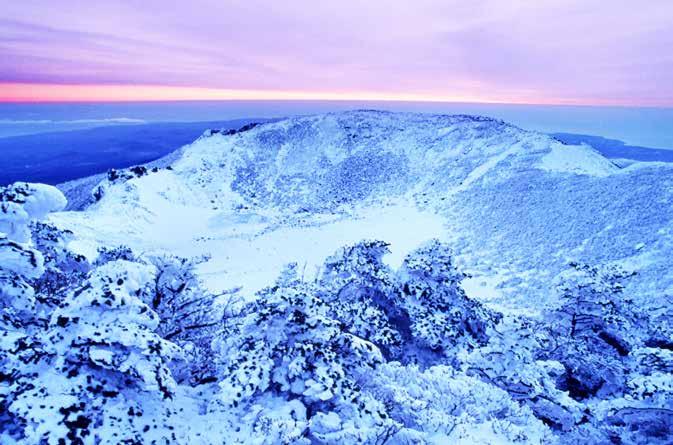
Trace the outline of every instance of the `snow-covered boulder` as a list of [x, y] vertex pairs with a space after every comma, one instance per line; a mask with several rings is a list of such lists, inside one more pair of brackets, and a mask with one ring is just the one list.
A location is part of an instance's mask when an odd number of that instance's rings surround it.
[[63, 210], [67, 204], [66, 198], [57, 188], [43, 184], [15, 183], [0, 189], [0, 232], [5, 233], [8, 238], [20, 242], [27, 242], [30, 238], [30, 233], [28, 226], [31, 220], [44, 218], [48, 213]]

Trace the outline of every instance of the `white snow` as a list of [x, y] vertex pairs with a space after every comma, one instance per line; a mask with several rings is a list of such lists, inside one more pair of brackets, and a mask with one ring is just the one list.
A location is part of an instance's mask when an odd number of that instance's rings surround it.
[[607, 176], [619, 170], [617, 167], [593, 149], [587, 145], [576, 146], [557, 143], [552, 145], [551, 151], [540, 160], [539, 167], [544, 170], [555, 172], [583, 174], [601, 177]]
[[[240, 287], [239, 295], [251, 301], [259, 290], [272, 284], [286, 264], [294, 262], [306, 283], [319, 276], [326, 257], [345, 246], [368, 238], [391, 244], [385, 262], [397, 270], [406, 254], [430, 239], [450, 240], [459, 269], [472, 275], [461, 283], [468, 296], [512, 320], [523, 313], [533, 318], [553, 296], [553, 280], [570, 260], [628, 265], [640, 272], [628, 294], [654, 298], [671, 292], [672, 225], [673, 170], [664, 164], [635, 165], [621, 170], [587, 146], [565, 146], [541, 134], [521, 130], [498, 121], [475, 117], [353, 112], [290, 119], [229, 136], [210, 132], [183, 150], [169, 169], [101, 185], [102, 199], [85, 211], [52, 213], [50, 221], [75, 233], [68, 247], [94, 260], [99, 247], [129, 246], [140, 256], [169, 253], [183, 257], [204, 257], [196, 272], [212, 293]], [[51, 318], [51, 328], [65, 320], [67, 335], [92, 340], [85, 360], [108, 370], [138, 377], [148, 395], [167, 383], [176, 391], [172, 400], [142, 399], [146, 419], [162, 419], [162, 412], [172, 411], [165, 422], [142, 438], [150, 440], [174, 430], [176, 443], [285, 443], [302, 438], [308, 428], [326, 443], [352, 442], [363, 426], [354, 424], [360, 413], [341, 412], [313, 413], [298, 399], [289, 400], [273, 391], [259, 395], [246, 407], [235, 406], [222, 383], [192, 389], [161, 378], [164, 360], [181, 358], [182, 352], [168, 340], [161, 354], [156, 353], [158, 316], [139, 295], [151, 291], [157, 268], [119, 260], [98, 267], [86, 278], [88, 285], [59, 304]], [[444, 364], [423, 367], [391, 361], [372, 369], [367, 383], [410, 427], [400, 435], [399, 443], [551, 443], [554, 434], [531, 410], [493, 382]], [[65, 205], [61, 195], [38, 185], [24, 204], [2, 201], [4, 216], [0, 216], [0, 238], [0, 265], [31, 278], [43, 272], [43, 257], [25, 242], [28, 221]], [[525, 345], [507, 344], [525, 338], [503, 333], [489, 346], [498, 357], [492, 365], [502, 368], [504, 380], [545, 393], [542, 371], [560, 374], [564, 369], [559, 362], [539, 363]], [[325, 402], [338, 398], [339, 388], [324, 383], [334, 379], [319, 366], [311, 378], [297, 378], [290, 383], [285, 373], [295, 362], [268, 373], [250, 374], [245, 367], [229, 373], [245, 384], [275, 383], [294, 394]], [[246, 348], [261, 335], [302, 345], [315, 336], [314, 324], [300, 332], [307, 337], [283, 339], [283, 327], [299, 322], [283, 313], [277, 327], [255, 319], [244, 327], [253, 333]], [[78, 400], [60, 389], [73, 384], [55, 370], [45, 376], [53, 405], [68, 406]], [[646, 390], [667, 386], [660, 375], [630, 383]], [[74, 353], [71, 341], [58, 341], [57, 360]], [[128, 406], [122, 403], [106, 408], [110, 418], [122, 419]], [[35, 428], [35, 437], [64, 426], [46, 423]], [[37, 418], [49, 418], [45, 412], [17, 403], [18, 407]], [[369, 345], [354, 336], [349, 347], [361, 354]], [[375, 411], [375, 399], [361, 401], [368, 415]], [[259, 355], [264, 372], [270, 372], [272, 359]], [[420, 317], [431, 325], [442, 310]], [[557, 391], [560, 400], [573, 404], [566, 392]], [[105, 308], [98, 303], [101, 294], [111, 299]], [[302, 302], [317, 292], [298, 293]], [[12, 299], [24, 289], [14, 286]]]
[[[515, 223], [522, 234], [530, 230], [529, 226], [542, 223], [539, 216], [524, 215], [520, 223], [511, 219], [516, 211], [521, 219], [520, 200], [538, 185], [525, 178], [525, 189], [503, 192], [503, 185], [516, 184], [523, 172], [545, 180], [547, 171], [566, 176], [556, 180], [561, 188], [576, 175], [607, 178], [619, 171], [620, 182], [667, 165], [620, 169], [588, 146], [568, 146], [538, 133], [521, 130], [498, 121], [477, 118], [367, 112], [351, 112], [296, 118], [264, 125], [234, 136], [208, 135], [183, 148], [172, 170], [164, 170], [108, 187], [102, 200], [83, 212], [52, 213], [51, 220], [77, 234], [70, 248], [93, 259], [99, 246], [127, 245], [144, 254], [167, 251], [184, 256], [211, 256], [198, 270], [207, 285], [214, 290], [242, 286], [248, 294], [269, 284], [284, 264], [295, 261], [306, 276], [315, 274], [317, 265], [337, 248], [367, 237], [390, 242], [392, 253], [386, 260], [395, 265], [408, 250], [431, 237], [452, 240], [458, 248], [474, 230], [488, 225], [494, 228], [478, 239], [468, 238], [470, 243], [506, 242], [512, 233], [501, 233]], [[486, 248], [477, 255], [464, 256], [479, 273], [479, 283], [495, 283], [494, 271], [476, 267], [475, 261], [524, 263], [528, 252], [511, 250], [494, 255]], [[468, 281], [469, 289], [489, 301], [504, 299], [518, 304], [529, 297], [524, 294], [511, 298], [518, 288], [497, 288]], [[571, 202], [544, 202], [553, 211], [563, 210], [570, 220], [594, 220], [596, 215], [591, 207], [579, 209]], [[539, 236], [544, 236], [563, 220], [547, 221]], [[595, 243], [596, 235], [606, 236], [598, 228], [581, 238]], [[555, 249], [560, 262], [564, 256], [543, 238], [537, 241], [542, 248]], [[579, 248], [571, 231], [565, 245], [570, 251]], [[487, 210], [487, 206], [505, 196], [511, 201]], [[344, 168], [366, 171], [362, 177], [344, 173]], [[461, 220], [466, 211], [475, 213], [470, 220]], [[458, 256], [467, 255], [459, 247]], [[591, 244], [582, 251], [591, 252]]]

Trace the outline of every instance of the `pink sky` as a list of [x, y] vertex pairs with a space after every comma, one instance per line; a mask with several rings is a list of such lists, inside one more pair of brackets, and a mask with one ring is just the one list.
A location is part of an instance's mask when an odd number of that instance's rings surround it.
[[0, 100], [139, 100], [190, 99], [353, 99], [673, 106], [673, 3], [669, 0], [628, 1], [620, 0], [518, 0], [312, 1], [238, 1], [194, 0], [190, 2], [170, 2], [155, 0], [58, 0], [24, 0], [4, 3], [0, 20]]

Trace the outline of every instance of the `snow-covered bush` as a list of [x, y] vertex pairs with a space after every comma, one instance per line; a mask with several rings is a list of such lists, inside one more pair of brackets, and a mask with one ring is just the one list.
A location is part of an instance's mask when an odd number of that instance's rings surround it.
[[[355, 245], [343, 248], [326, 260], [322, 273], [316, 282], [307, 282], [297, 278], [296, 265], [288, 268], [274, 286], [266, 289], [236, 317], [229, 320], [228, 328], [217, 343], [221, 365], [221, 399], [236, 409], [245, 406], [251, 409], [270, 397], [301, 405], [306, 421], [304, 436], [322, 443], [339, 443], [361, 441], [374, 443], [392, 440], [405, 428], [407, 434], [430, 431], [410, 424], [404, 416], [391, 417], [390, 410], [396, 409], [387, 394], [371, 380], [377, 367], [388, 360], [419, 361], [424, 363], [456, 361], [458, 351], [467, 351], [488, 341], [488, 330], [499, 317], [467, 297], [460, 286], [462, 275], [454, 267], [448, 247], [436, 241], [428, 243], [409, 255], [398, 272], [383, 264], [382, 258], [388, 251], [388, 245], [379, 241], [364, 241]], [[286, 434], [287, 422], [272, 422], [274, 434]], [[507, 398], [512, 406], [517, 406], [504, 391], [494, 386], [493, 390]], [[461, 403], [448, 397], [444, 403]], [[477, 382], [474, 378], [463, 375], [465, 379]], [[412, 372], [421, 372], [412, 366]], [[298, 431], [293, 425], [289, 431]]]
[[194, 385], [215, 381], [215, 366], [211, 344], [214, 338], [220, 335], [223, 325], [223, 318], [238, 289], [234, 288], [216, 295], [204, 289], [195, 272], [195, 267], [207, 258], [183, 258], [171, 255], [151, 256], [147, 258], [138, 257], [128, 246], [118, 246], [113, 248], [104, 247], [100, 248], [94, 266], [98, 267], [120, 260], [152, 265], [157, 270], [153, 277], [152, 291], [141, 296], [143, 300], [159, 317], [159, 322], [156, 332], [163, 338], [181, 347], [186, 359], [173, 367], [173, 373], [176, 380]]
[[[176, 388], [168, 364], [180, 355], [180, 349], [154, 332], [159, 322], [157, 316], [140, 298], [152, 291], [153, 267], [129, 262], [119, 261], [107, 264], [95, 270], [87, 281], [69, 295], [52, 314], [48, 330], [39, 336], [44, 354], [32, 364], [33, 376], [15, 382], [17, 397], [8, 408], [21, 422], [26, 443], [44, 442], [49, 444], [70, 443], [141, 443], [144, 426], [161, 421], [161, 417], [140, 420], [135, 413], [143, 413], [144, 399], [166, 399], [172, 396]], [[171, 410], [167, 408], [162, 415], [171, 416]]]
[[0, 302], [2, 313], [2, 322], [4, 326], [14, 325], [18, 327], [32, 319], [36, 318], [36, 306], [35, 291], [30, 284], [30, 280], [40, 277], [44, 271], [44, 259], [40, 252], [25, 245], [10, 240], [4, 235], [0, 233]]
[[349, 331], [377, 345], [384, 355], [388, 358], [400, 356], [402, 344], [410, 339], [408, 315], [402, 306], [393, 271], [383, 263], [383, 256], [389, 252], [387, 243], [380, 241], [363, 241], [357, 244], [340, 249], [325, 261], [319, 284], [321, 297], [326, 302], [333, 317], [348, 326]]
[[[41, 185], [19, 184], [1, 190], [0, 277], [0, 442], [36, 444], [148, 443], [152, 441], [175, 443], [188, 429], [176, 434], [170, 420], [183, 410], [183, 404], [174, 404], [172, 400], [178, 389], [169, 366], [180, 362], [182, 353], [178, 346], [160, 336], [159, 317], [144, 301], [154, 301], [157, 289], [163, 292], [175, 282], [157, 279], [159, 267], [138, 260], [128, 249], [105, 250], [91, 272], [86, 259], [69, 251], [67, 247], [71, 234], [36, 219], [65, 206], [65, 199], [56, 188]], [[170, 273], [178, 276], [183, 265], [191, 273], [188, 265], [175, 259], [176, 268]], [[180, 320], [174, 320], [172, 326], [179, 326]]]
[[2, 313], [2, 323], [21, 324], [31, 319], [38, 318], [35, 295], [32, 281], [42, 276], [45, 271], [45, 259], [43, 253], [31, 246], [31, 222], [44, 217], [49, 212], [63, 209], [67, 202], [60, 191], [54, 187], [41, 184], [16, 183], [9, 186], [0, 188], [0, 301]]
[[556, 389], [567, 393], [581, 409], [581, 418], [576, 417], [571, 429], [563, 428], [559, 434], [567, 443], [668, 443], [673, 431], [673, 400], [670, 383], [673, 379], [673, 363], [668, 347], [671, 343], [666, 314], [657, 316], [639, 310], [625, 291], [624, 281], [634, 274], [612, 266], [598, 267], [572, 263], [570, 270], [562, 275], [559, 287], [559, 304], [545, 315], [542, 337], [544, 341], [536, 351], [537, 360], [549, 360], [563, 364], [556, 380]]
[[353, 332], [377, 345], [388, 359], [407, 361], [438, 362], [460, 350], [482, 344], [487, 340], [487, 328], [497, 322], [499, 315], [484, 308], [479, 302], [468, 298], [460, 285], [464, 275], [457, 270], [452, 261], [452, 252], [448, 246], [434, 240], [421, 246], [406, 257], [399, 271], [394, 271], [384, 264], [382, 258], [389, 251], [386, 243], [379, 241], [365, 241], [340, 250], [326, 261], [320, 282], [323, 299], [329, 303], [334, 316], [347, 325]]
[[406, 257], [398, 274], [399, 284], [403, 298], [403, 305], [408, 315], [413, 338], [418, 342], [434, 351], [440, 351], [445, 354], [458, 349], [470, 349], [476, 346], [485, 344], [488, 340], [487, 330], [499, 320], [499, 314], [489, 311], [478, 302], [467, 297], [461, 286], [461, 282], [465, 275], [457, 270], [453, 263], [452, 252], [448, 246], [436, 240], [432, 240], [412, 252]]
[[0, 189], [0, 428], [0, 440], [6, 441], [13, 437], [20, 437], [22, 433], [22, 419], [8, 409], [26, 387], [22, 382], [30, 382], [36, 375], [30, 366], [38, 361], [47, 354], [38, 335], [47, 323], [51, 308], [49, 304], [43, 304], [33, 285], [45, 272], [45, 259], [43, 254], [32, 246], [30, 224], [36, 219], [43, 218], [48, 212], [65, 208], [66, 200], [58, 189], [46, 185], [36, 184], [17, 183]]
[[569, 397], [567, 392], [560, 390], [557, 386], [558, 379], [566, 373], [563, 365], [557, 361], [540, 359], [540, 351], [546, 350], [548, 333], [544, 324], [520, 317], [505, 317], [499, 324], [489, 330], [490, 339], [488, 343], [471, 351], [460, 355], [461, 368], [468, 374], [505, 391], [515, 400], [531, 408], [537, 418], [542, 420], [553, 429], [559, 431], [570, 431], [584, 417], [583, 406]]
[[[148, 171], [147, 167], [141, 166], [134, 166], [127, 169], [120, 169], [122, 170], [112, 169], [108, 170], [106, 178], [97, 185], [92, 191], [92, 196], [95, 201], [100, 201], [106, 193], [109, 188], [113, 185], [123, 183], [135, 178], [146, 176], [150, 171]], [[151, 170], [154, 173], [158, 171], [156, 167]]]
[[622, 392], [625, 382], [625, 359], [638, 341], [638, 335], [644, 322], [633, 306], [633, 302], [623, 291], [624, 287], [622, 282], [633, 274], [613, 267], [601, 268], [571, 262], [571, 269], [563, 276], [558, 288], [560, 303], [548, 316], [550, 327], [550, 339], [553, 343], [548, 354], [549, 358], [560, 361], [564, 366], [566, 371], [562, 379], [561, 388], [567, 390], [573, 399], [580, 400], [598, 395], [605, 396]]
[[84, 256], [74, 253], [67, 248], [67, 244], [72, 238], [72, 232], [61, 230], [50, 224], [37, 221], [31, 225], [33, 243], [36, 249], [44, 256], [45, 272], [31, 283], [40, 298], [51, 300], [52, 304], [57, 304], [62, 298], [64, 293], [72, 286], [82, 282], [90, 269], [90, 264]]
[[146, 294], [149, 298], [146, 302], [159, 316], [158, 334], [163, 338], [179, 345], [188, 357], [185, 369], [175, 371], [177, 380], [198, 384], [215, 380], [215, 366], [211, 344], [214, 338], [221, 334], [227, 303], [216, 304], [216, 300], [226, 297], [232, 298], [235, 289], [219, 295], [212, 294], [203, 288], [193, 269], [198, 264], [197, 260], [165, 255], [150, 258], [149, 262], [157, 268], [153, 281], [152, 293]]
[[626, 380], [625, 396], [619, 398], [596, 401], [596, 425], [612, 438], [619, 437], [624, 443], [661, 444], [670, 443], [670, 439], [673, 435], [673, 350], [655, 347], [641, 347], [633, 350], [630, 355], [631, 365]]
[[388, 406], [388, 412], [400, 427], [391, 443], [517, 443], [540, 444], [553, 443], [554, 437], [542, 421], [538, 420], [528, 408], [519, 404], [506, 392], [496, 386], [445, 365], [438, 365], [422, 370], [416, 365], [405, 366], [394, 362], [380, 366], [364, 388]]
[[[380, 351], [375, 345], [349, 332], [348, 327], [331, 317], [328, 305], [317, 295], [314, 287], [299, 280], [293, 267], [283, 273], [277, 284], [260, 292], [256, 301], [248, 305], [237, 319], [231, 320], [228, 333], [218, 340], [224, 380], [220, 383], [222, 400], [234, 407], [244, 404], [250, 406], [261, 397], [276, 395], [291, 401], [300, 402], [308, 421], [305, 434], [310, 437], [329, 437], [352, 441], [362, 435], [367, 436], [386, 426], [390, 421], [376, 402], [361, 394], [359, 381], [365, 378], [383, 359]], [[345, 413], [346, 423], [328, 421], [340, 419]], [[357, 419], [364, 415], [368, 420]]]
[[132, 250], [127, 246], [121, 246], [111, 247], [107, 247], [103, 246], [98, 249], [98, 255], [94, 263], [95, 266], [99, 266], [105, 264], [109, 262], [120, 260], [131, 261], [137, 261], [138, 259]]
[[0, 442], [7, 440], [11, 437], [19, 437], [22, 433], [22, 420], [9, 411], [9, 407], [20, 393], [22, 386], [19, 382], [25, 379], [29, 383], [35, 376], [27, 366], [41, 358], [45, 353], [40, 342], [31, 334], [43, 324], [40, 320], [43, 311], [38, 307], [34, 289], [30, 286], [29, 281], [40, 276], [43, 271], [43, 259], [40, 253], [21, 244], [9, 240], [0, 233], [0, 404]]
[[29, 242], [31, 237], [30, 221], [42, 219], [48, 213], [64, 209], [67, 203], [66, 199], [60, 191], [52, 186], [41, 184], [15, 183], [5, 187], [0, 187], [0, 232], [5, 234], [9, 239], [22, 243]]

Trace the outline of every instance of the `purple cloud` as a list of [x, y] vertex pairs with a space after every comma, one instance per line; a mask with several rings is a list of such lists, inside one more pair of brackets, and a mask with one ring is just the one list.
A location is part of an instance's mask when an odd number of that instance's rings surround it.
[[3, 18], [0, 22], [0, 82], [19, 82], [179, 86], [242, 89], [320, 91], [368, 91], [446, 96], [456, 95], [569, 99], [593, 102], [658, 103], [673, 104], [673, 4], [665, 0], [654, 0], [634, 6], [632, 1], [548, 0], [539, 2], [490, 0], [470, 2], [452, 0], [316, 2], [305, 0], [283, 2], [198, 0], [188, 3], [168, 3], [157, 0], [96, 1], [60, 0], [57, 5], [35, 0], [3, 4]]

